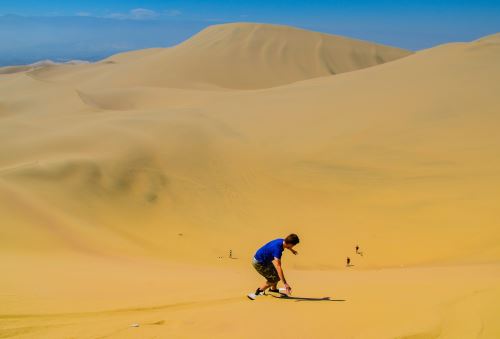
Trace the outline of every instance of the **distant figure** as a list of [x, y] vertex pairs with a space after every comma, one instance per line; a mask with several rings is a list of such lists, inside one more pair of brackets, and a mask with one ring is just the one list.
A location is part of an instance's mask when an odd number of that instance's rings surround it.
[[350, 264], [351, 260], [350, 257], [347, 257], [346, 262], [346, 267], [352, 266]]
[[355, 249], [356, 249], [356, 253], [359, 254], [359, 246], [357, 245]]
[[286, 249], [290, 250], [295, 256], [299, 253], [292, 248], [300, 242], [299, 237], [295, 234], [290, 234], [284, 239], [280, 238], [270, 241], [259, 249], [256, 253], [253, 259], [252, 264], [256, 271], [266, 279], [266, 281], [262, 286], [258, 287], [255, 293], [251, 293], [246, 296], [253, 301], [259, 295], [263, 293], [268, 287], [270, 292], [277, 293], [281, 293], [277, 287], [277, 283], [281, 280], [286, 288], [287, 294], [291, 294], [291, 288], [285, 279], [281, 264], [282, 252]]
[[229, 258], [232, 258], [232, 250], [229, 250]]

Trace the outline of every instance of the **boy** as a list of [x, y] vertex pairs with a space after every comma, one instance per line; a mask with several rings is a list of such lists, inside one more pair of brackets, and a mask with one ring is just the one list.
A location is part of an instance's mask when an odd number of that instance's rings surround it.
[[269, 292], [280, 293], [277, 287], [277, 283], [281, 280], [283, 282], [287, 292], [289, 295], [291, 292], [291, 288], [285, 279], [281, 265], [281, 259], [282, 253], [285, 248], [291, 251], [295, 256], [299, 253], [292, 248], [299, 243], [299, 237], [295, 234], [290, 234], [284, 239], [280, 238], [270, 241], [259, 249], [256, 253], [253, 259], [252, 264], [259, 274], [266, 278], [266, 283], [257, 288], [256, 292], [248, 294], [248, 299], [255, 300], [256, 296], [262, 293], [268, 288], [270, 288]]

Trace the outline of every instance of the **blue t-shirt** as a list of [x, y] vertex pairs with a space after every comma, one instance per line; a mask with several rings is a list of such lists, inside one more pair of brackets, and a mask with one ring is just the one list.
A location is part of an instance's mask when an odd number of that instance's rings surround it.
[[259, 262], [263, 264], [271, 263], [275, 258], [281, 259], [282, 253], [284, 249], [283, 244], [284, 239], [280, 238], [269, 242], [263, 246], [257, 251], [255, 255], [255, 259]]

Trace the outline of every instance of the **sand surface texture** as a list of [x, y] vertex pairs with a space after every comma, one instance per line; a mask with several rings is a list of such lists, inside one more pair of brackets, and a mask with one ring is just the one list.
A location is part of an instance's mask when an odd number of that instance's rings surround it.
[[[414, 53], [368, 42], [280, 26], [249, 24], [211, 26], [178, 46], [122, 53], [93, 64], [53, 64], [0, 70], [0, 338], [256, 338], [261, 337], [306, 338], [500, 338], [500, 198], [500, 33], [471, 42], [451, 43]], [[295, 298], [279, 299], [264, 295], [253, 302], [244, 297], [262, 282], [250, 263], [255, 250], [267, 241], [292, 232], [300, 235], [299, 256], [284, 253], [283, 265]], [[346, 257], [351, 257], [352, 267], [345, 267]], [[364, 255], [354, 253], [357, 244]]]

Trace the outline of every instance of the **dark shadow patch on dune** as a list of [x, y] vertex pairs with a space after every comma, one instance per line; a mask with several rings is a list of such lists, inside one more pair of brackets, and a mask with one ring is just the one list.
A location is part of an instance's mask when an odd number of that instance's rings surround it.
[[163, 325], [167, 322], [164, 320], [160, 320], [158, 321], [145, 324], [147, 325]]
[[290, 296], [286, 296], [284, 295], [280, 297], [272, 295], [274, 297], [278, 299], [289, 300], [293, 300], [297, 302], [305, 301], [322, 302], [342, 302], [347, 301], [344, 299], [333, 299], [330, 297], [323, 297], [319, 298], [315, 297], [308, 297]]

